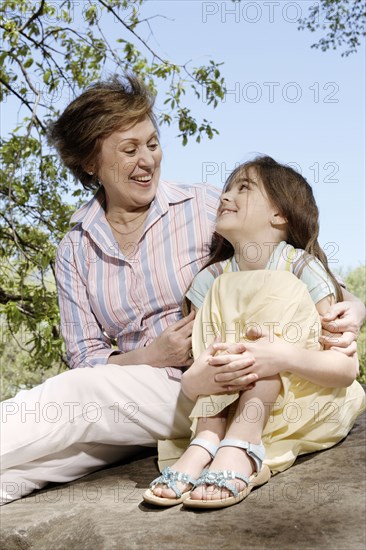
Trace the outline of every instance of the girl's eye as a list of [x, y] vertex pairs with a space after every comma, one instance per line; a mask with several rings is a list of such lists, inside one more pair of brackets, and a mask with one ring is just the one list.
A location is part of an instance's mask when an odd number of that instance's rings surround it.
[[249, 188], [248, 184], [244, 183], [243, 183], [239, 185], [239, 191], [246, 190], [250, 189]]

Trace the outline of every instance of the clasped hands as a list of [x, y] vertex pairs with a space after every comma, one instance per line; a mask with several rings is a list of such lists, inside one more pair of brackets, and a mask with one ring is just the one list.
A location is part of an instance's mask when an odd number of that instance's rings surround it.
[[[182, 390], [190, 399], [195, 400], [200, 395], [216, 394], [237, 391], [242, 391], [253, 387], [258, 379], [273, 376], [284, 370], [288, 370], [291, 363], [291, 355], [294, 350], [293, 345], [263, 330], [259, 336], [254, 329], [249, 329], [246, 336], [252, 340], [240, 343], [224, 343], [216, 341], [205, 350], [182, 377]], [[356, 342], [362, 318], [357, 325], [347, 302], [341, 302], [332, 306], [326, 316], [322, 317], [323, 332], [320, 340], [324, 348], [336, 350], [351, 356], [356, 354], [357, 346]]]

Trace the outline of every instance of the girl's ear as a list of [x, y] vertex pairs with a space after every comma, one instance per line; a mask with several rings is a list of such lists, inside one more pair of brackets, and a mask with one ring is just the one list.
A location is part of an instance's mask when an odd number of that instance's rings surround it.
[[273, 214], [272, 215], [270, 222], [273, 227], [277, 227], [286, 225], [288, 221], [287, 218], [284, 217], [278, 212]]

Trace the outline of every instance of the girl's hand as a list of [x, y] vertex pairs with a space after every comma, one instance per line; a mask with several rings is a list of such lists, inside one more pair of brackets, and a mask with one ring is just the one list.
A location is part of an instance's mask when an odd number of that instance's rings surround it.
[[[245, 370], [248, 365], [252, 363], [253, 359], [249, 357], [244, 357], [245, 348], [244, 344], [230, 344], [214, 343], [208, 347], [182, 376], [182, 391], [188, 398], [194, 401], [200, 395], [206, 395], [224, 393], [228, 391], [228, 382], [235, 385], [232, 391], [244, 390], [252, 387], [258, 377], [255, 373], [247, 374]], [[223, 350], [228, 353], [217, 356], [216, 353]], [[224, 376], [224, 383], [219, 380], [220, 376]]]
[[[247, 340], [244, 344], [246, 352], [242, 355], [250, 359], [248, 366], [244, 368], [245, 376], [256, 374], [259, 379], [271, 377], [279, 374], [282, 370], [286, 370], [290, 363], [290, 359], [296, 348], [291, 344], [266, 331], [262, 330], [259, 336], [257, 330], [250, 328], [247, 332], [247, 337], [255, 340], [251, 342]], [[230, 383], [226, 383], [229, 390], [237, 389], [237, 384], [240, 383], [240, 379]], [[223, 383], [225, 374], [218, 374], [215, 378]]]
[[338, 302], [332, 305], [327, 313], [322, 318], [322, 322], [323, 332], [320, 338], [320, 342], [322, 343], [325, 349], [334, 349], [342, 352], [349, 356], [355, 355], [356, 347], [356, 342], [360, 329], [365, 318], [365, 306], [358, 300]]

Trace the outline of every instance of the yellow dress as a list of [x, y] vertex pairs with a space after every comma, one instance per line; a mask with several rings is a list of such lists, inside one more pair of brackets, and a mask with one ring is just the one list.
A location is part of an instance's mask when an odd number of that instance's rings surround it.
[[[193, 352], [196, 359], [211, 343], [219, 330], [223, 341], [232, 342], [243, 341], [246, 329], [250, 326], [266, 329], [296, 345], [309, 349], [320, 349], [318, 338], [321, 327], [319, 316], [305, 284], [290, 272], [262, 270], [264, 271], [225, 273], [215, 280], [196, 316], [192, 337]], [[281, 375], [282, 388], [263, 433], [263, 440], [266, 450], [266, 462], [273, 473], [282, 471], [290, 467], [299, 455], [329, 448], [345, 437], [349, 432], [358, 416], [365, 408], [365, 392], [357, 380], [346, 388], [328, 388], [320, 386], [284, 371]], [[194, 406], [191, 415], [193, 433], [198, 418], [215, 415], [224, 408], [236, 405], [239, 393], [231, 393], [200, 397]], [[163, 467], [173, 463], [186, 448], [189, 440], [172, 440], [159, 443], [159, 465]]]

